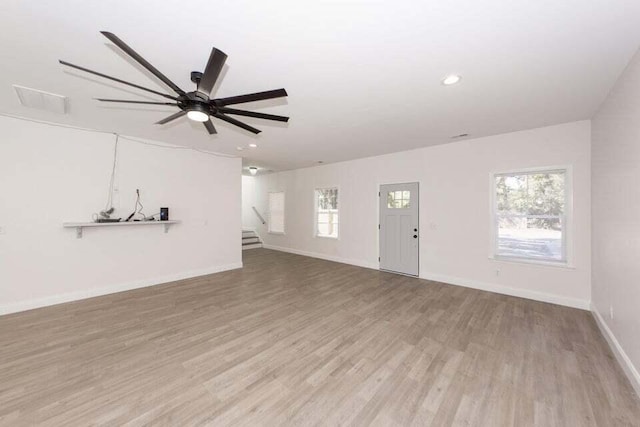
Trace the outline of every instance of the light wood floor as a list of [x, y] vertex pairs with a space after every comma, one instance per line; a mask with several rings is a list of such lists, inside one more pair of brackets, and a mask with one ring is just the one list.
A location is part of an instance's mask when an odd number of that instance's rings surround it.
[[539, 426], [640, 425], [640, 404], [588, 312], [262, 249], [245, 251], [245, 269], [0, 317], [0, 426], [167, 425], [328, 425]]

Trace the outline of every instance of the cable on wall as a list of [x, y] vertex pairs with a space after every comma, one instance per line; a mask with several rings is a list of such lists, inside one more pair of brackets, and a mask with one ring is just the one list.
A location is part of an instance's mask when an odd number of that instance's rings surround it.
[[144, 207], [140, 199], [140, 194], [139, 189], [136, 189], [136, 193], [137, 195], [135, 208], [134, 217], [136, 213], [137, 214], [143, 217], [143, 219], [145, 218], [145, 214], [143, 213], [143, 209]]
[[105, 211], [110, 211], [113, 207], [113, 199], [114, 185], [116, 168], [118, 144], [119, 140], [119, 135], [115, 134], [116, 137], [114, 145], [114, 149], [113, 162], [110, 183], [109, 188], [109, 192], [106, 205], [105, 207]]

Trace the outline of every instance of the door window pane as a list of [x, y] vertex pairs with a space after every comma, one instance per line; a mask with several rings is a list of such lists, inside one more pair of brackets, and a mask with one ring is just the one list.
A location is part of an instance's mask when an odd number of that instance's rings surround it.
[[387, 193], [387, 207], [391, 209], [405, 209], [410, 207], [410, 191], [392, 191]]

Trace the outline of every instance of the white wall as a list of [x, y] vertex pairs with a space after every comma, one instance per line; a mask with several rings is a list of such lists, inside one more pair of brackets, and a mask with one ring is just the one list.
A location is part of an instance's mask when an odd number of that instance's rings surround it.
[[242, 229], [252, 230], [257, 228], [258, 222], [256, 214], [253, 212], [252, 207], [255, 206], [255, 176], [248, 176], [242, 175]]
[[164, 235], [162, 226], [121, 227], [85, 229], [83, 239], [76, 239], [75, 229], [63, 229], [62, 223], [69, 221], [91, 221], [91, 215], [105, 207], [113, 156], [114, 136], [29, 122], [0, 116], [0, 228], [0, 313], [4, 313], [193, 276], [241, 266], [241, 190], [241, 159], [223, 158], [189, 150], [160, 148], [120, 139], [117, 172], [116, 215], [126, 217], [133, 210], [136, 188], [140, 188], [145, 214], [159, 212], [159, 206], [169, 206], [171, 218], [184, 221]]
[[[593, 304], [598, 320], [640, 395], [640, 292], [640, 51], [634, 58], [593, 120], [592, 162], [593, 268]], [[613, 308], [613, 319], [609, 314]]]
[[[375, 157], [256, 177], [256, 206], [266, 214], [268, 191], [286, 191], [286, 232], [284, 236], [268, 234], [263, 226], [258, 227], [267, 246], [378, 269], [378, 189], [380, 184], [419, 181], [420, 185], [420, 273], [421, 277], [584, 308], [588, 308], [591, 294], [590, 287], [590, 121], [572, 123]], [[573, 269], [489, 260], [490, 224], [490, 173], [525, 168], [572, 164], [574, 183], [574, 215], [571, 233]], [[316, 187], [340, 186], [340, 240], [313, 237], [313, 192]]]

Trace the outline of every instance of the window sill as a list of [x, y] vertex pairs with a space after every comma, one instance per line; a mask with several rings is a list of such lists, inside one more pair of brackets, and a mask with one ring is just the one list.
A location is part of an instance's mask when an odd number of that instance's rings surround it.
[[313, 237], [319, 238], [335, 240], [339, 240], [339, 237], [318, 235], [316, 235]]
[[576, 269], [575, 266], [566, 262], [559, 262], [539, 260], [520, 258], [503, 257], [495, 256], [490, 256], [488, 259], [492, 261], [514, 263], [519, 264], [535, 265], [545, 267], [549, 267], [565, 269], [574, 270]]
[[277, 232], [269, 231], [266, 233], [273, 235], [285, 235], [285, 232]]

